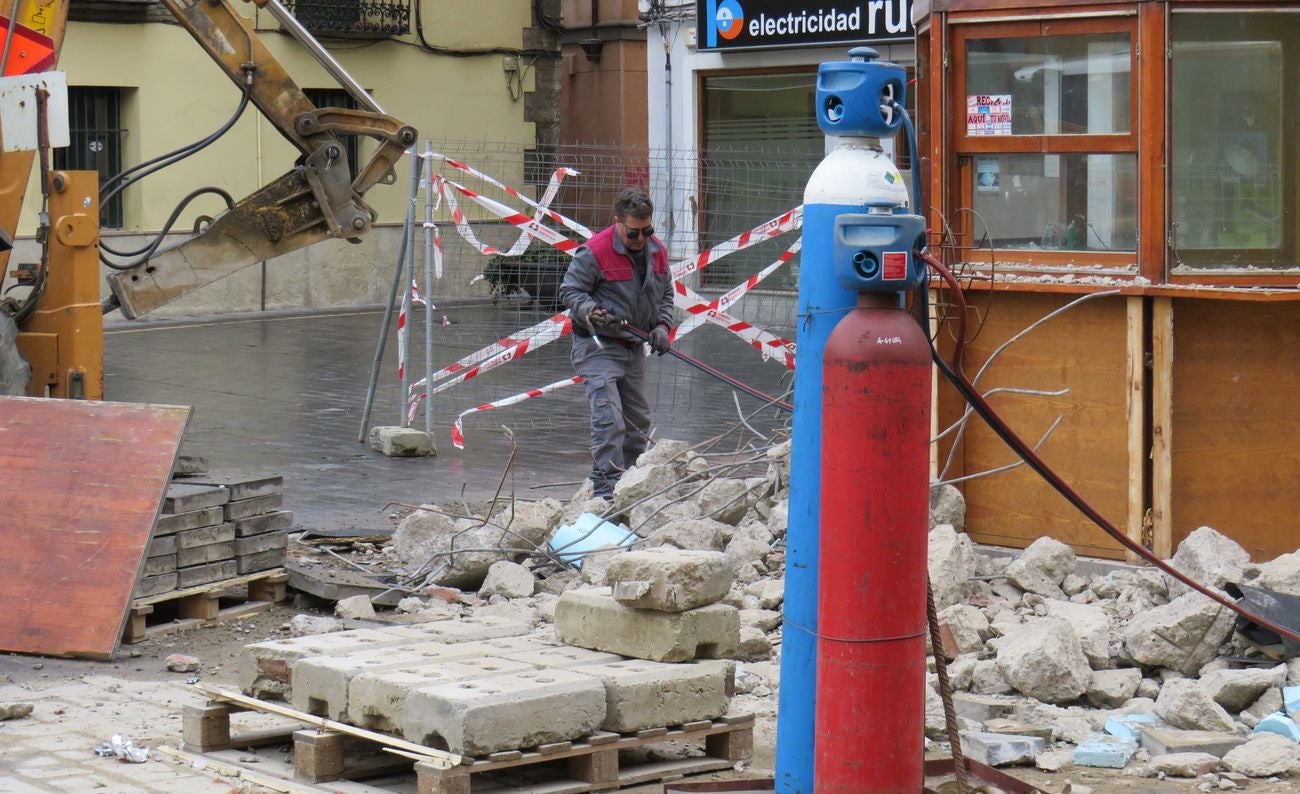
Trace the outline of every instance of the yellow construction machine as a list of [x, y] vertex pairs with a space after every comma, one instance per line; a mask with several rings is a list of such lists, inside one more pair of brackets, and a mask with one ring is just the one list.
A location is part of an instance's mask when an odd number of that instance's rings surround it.
[[[111, 298], [100, 301], [99, 186], [95, 172], [55, 171], [50, 168], [50, 96], [65, 86], [57, 72], [43, 72], [57, 56], [66, 28], [70, 0], [0, 0], [0, 22], [4, 26], [0, 106], [5, 114], [0, 152], [0, 325], [0, 394], [102, 399], [102, 314], [117, 308], [133, 319], [190, 291], [243, 268], [329, 238], [358, 240], [369, 232], [377, 214], [363, 199], [371, 186], [395, 182], [394, 163], [417, 139], [417, 130], [388, 115], [278, 0], [249, 0], [270, 13], [354, 99], [360, 109], [316, 108], [265, 46], [249, 21], [236, 13], [229, 0], [163, 0], [162, 4], [242, 91], [240, 110], [250, 101], [301, 152], [290, 171], [217, 215], [192, 237], [169, 249], [151, 250], [128, 264], [109, 262]], [[37, 237], [41, 247], [39, 261], [9, 268], [10, 246], [34, 159], [39, 163], [42, 206]], [[365, 135], [378, 141], [375, 152], [353, 179], [341, 135]], [[114, 178], [114, 191], [174, 160], [146, 162]]]

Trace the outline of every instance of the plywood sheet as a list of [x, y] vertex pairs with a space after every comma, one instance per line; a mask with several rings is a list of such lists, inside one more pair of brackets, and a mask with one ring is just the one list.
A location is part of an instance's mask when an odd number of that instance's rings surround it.
[[0, 398], [0, 579], [0, 651], [110, 659], [123, 629], [131, 596], [191, 410], [183, 407], [12, 397]]
[[1173, 547], [1202, 524], [1211, 526], [1240, 543], [1257, 560], [1267, 560], [1300, 547], [1297, 519], [1300, 509], [1300, 413], [1295, 408], [1300, 389], [1300, 307], [1293, 303], [1262, 304], [1221, 301], [1192, 300], [1175, 302], [1171, 440], [1172, 462], [1171, 494]]
[[[1123, 297], [1092, 298], [1045, 323], [1001, 352], [977, 385], [983, 393], [995, 387], [1049, 391], [1068, 389], [1067, 395], [1054, 397], [995, 394], [988, 400], [1032, 446], [1060, 415], [1062, 422], [1040, 450], [1040, 455], [1114, 523], [1123, 528], [1127, 518], [1128, 470], [1126, 344], [1126, 307]], [[1122, 547], [1087, 520], [1026, 466], [961, 484], [967, 501], [966, 530], [978, 542], [1022, 548], [1044, 535], [1072, 545], [1082, 555], [1122, 558]], [[1075, 296], [1019, 293], [981, 294], [973, 297], [986, 321], [966, 353], [966, 373], [973, 377], [999, 346], [1044, 316], [1072, 300]], [[977, 416], [972, 418], [948, 477], [984, 472], [1013, 463], [1017, 458]], [[946, 382], [940, 386], [939, 412], [941, 429], [960, 416], [959, 398]], [[940, 467], [946, 459], [950, 442], [940, 443]]]

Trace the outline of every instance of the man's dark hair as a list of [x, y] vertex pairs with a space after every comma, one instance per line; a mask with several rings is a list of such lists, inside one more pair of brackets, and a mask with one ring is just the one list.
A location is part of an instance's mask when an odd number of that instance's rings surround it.
[[614, 205], [615, 217], [622, 221], [629, 217], [640, 219], [652, 217], [653, 211], [653, 205], [647, 194], [638, 188], [630, 187], [624, 189], [618, 197]]

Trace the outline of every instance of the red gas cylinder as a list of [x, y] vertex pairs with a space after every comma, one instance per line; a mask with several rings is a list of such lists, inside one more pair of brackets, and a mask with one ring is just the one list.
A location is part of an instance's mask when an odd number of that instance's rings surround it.
[[824, 358], [820, 567], [815, 738], [815, 791], [838, 794], [917, 794], [923, 786], [927, 546], [930, 459], [931, 367], [928, 342], [915, 320], [897, 307], [896, 295], [862, 295], [858, 307], [839, 323], [827, 341]]

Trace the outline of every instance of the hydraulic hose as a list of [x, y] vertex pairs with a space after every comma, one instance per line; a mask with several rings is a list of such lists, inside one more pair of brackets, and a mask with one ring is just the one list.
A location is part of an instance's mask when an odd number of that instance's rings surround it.
[[953, 296], [959, 328], [951, 363], [945, 360], [931, 342], [932, 359], [942, 373], [997, 435], [1056, 491], [1108, 535], [1127, 549], [1186, 586], [1234, 612], [1238, 615], [1285, 638], [1300, 642], [1300, 634], [1249, 611], [1227, 596], [1209, 589], [1177, 570], [1112, 524], [1068, 484], [1022, 439], [1015, 433], [989, 404], [964, 373], [962, 365], [966, 310], [964, 290], [956, 278], [944, 264], [927, 252], [918, 252], [919, 256], [946, 282]]
[[[676, 358], [738, 390], [788, 412], [792, 412], [793, 408], [792, 404], [762, 392], [688, 355], [670, 347], [667, 352]], [[622, 321], [619, 327], [641, 340], [648, 343], [651, 339], [649, 334]]]

